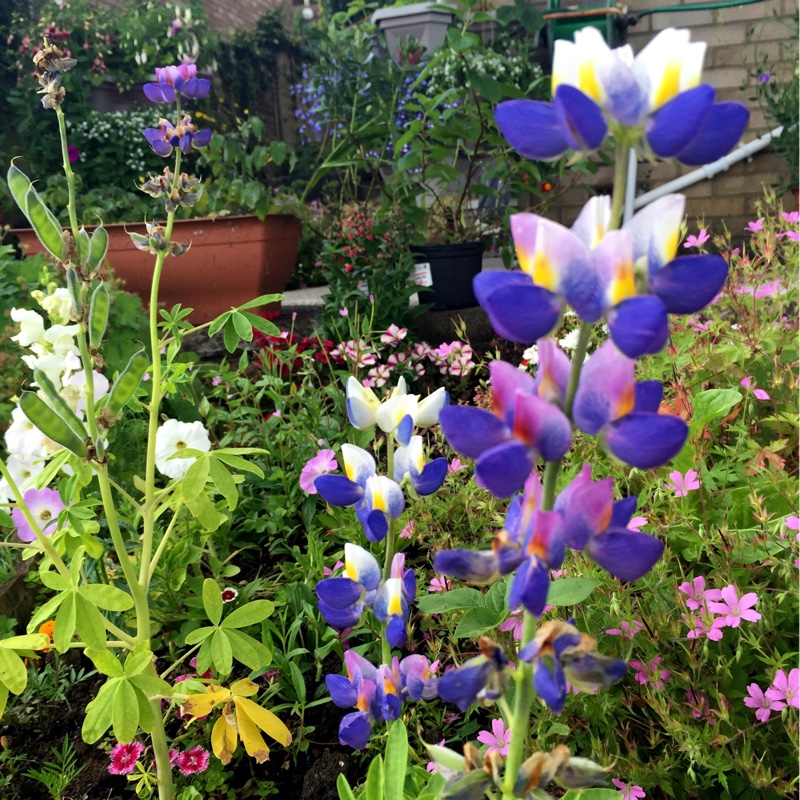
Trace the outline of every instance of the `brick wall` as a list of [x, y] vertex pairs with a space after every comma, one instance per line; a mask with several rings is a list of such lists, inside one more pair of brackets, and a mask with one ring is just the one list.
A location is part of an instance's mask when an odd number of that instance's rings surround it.
[[[649, 8], [676, 7], [675, 13], [658, 13], [647, 16], [628, 31], [628, 40], [636, 53], [660, 31], [668, 27], [689, 27], [692, 32], [692, 41], [705, 41], [708, 45], [702, 79], [717, 89], [717, 100], [735, 100], [747, 104], [751, 110], [751, 121], [741, 141], [747, 143], [771, 128], [756, 104], [747, 99], [754, 94], [753, 81], [749, 74], [765, 55], [771, 63], [778, 62], [783, 76], [791, 75], [795, 65], [789, 61], [794, 33], [792, 21], [798, 10], [797, 0], [774, 0], [733, 8], [699, 11], [679, 10], [685, 3], [680, 0], [638, 0], [629, 6], [629, 13], [635, 13]], [[723, 221], [736, 236], [753, 216], [756, 200], [762, 197], [762, 184], [776, 184], [787, 178], [785, 162], [766, 149], [720, 173], [711, 180], [704, 180], [682, 191], [687, 197], [687, 213], [691, 227], [695, 219], [704, 218], [714, 232], [722, 232]], [[653, 189], [692, 170], [673, 162], [656, 164], [640, 163], [637, 175], [637, 194]], [[553, 215], [567, 225], [573, 221], [586, 198], [586, 190], [575, 188], [567, 192], [553, 210]], [[610, 168], [601, 168], [589, 184], [599, 188], [611, 187], [611, 172]], [[793, 206], [793, 198], [784, 199], [787, 208]], [[533, 5], [544, 11], [543, 4], [535, 0]]]

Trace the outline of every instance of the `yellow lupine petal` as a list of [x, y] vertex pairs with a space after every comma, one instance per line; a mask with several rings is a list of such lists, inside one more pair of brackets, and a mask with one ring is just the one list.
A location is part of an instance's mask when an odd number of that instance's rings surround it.
[[223, 765], [227, 765], [231, 760], [232, 756], [235, 752], [238, 743], [237, 730], [227, 722], [227, 715], [222, 715], [216, 722], [213, 727], [211, 737], [212, 749], [216, 757], [220, 760]]
[[254, 758], [260, 764], [269, 759], [269, 749], [254, 722], [248, 715], [244, 707], [245, 703], [255, 705], [252, 701], [248, 701], [243, 698], [238, 698], [236, 705], [236, 718], [239, 735], [246, 750], [247, 754]]
[[578, 89], [599, 104], [603, 99], [603, 91], [597, 79], [595, 68], [593, 63], [589, 61], [585, 61], [578, 67]]
[[211, 685], [207, 687], [205, 694], [199, 694], [189, 695], [185, 701], [181, 704], [181, 713], [194, 719], [201, 717], [207, 716], [216, 705], [229, 699], [231, 695], [230, 691], [224, 687]]
[[556, 278], [555, 273], [548, 257], [541, 249], [537, 249], [533, 259], [532, 272], [532, 277], [535, 284], [552, 291], [556, 288]]
[[231, 694], [237, 698], [242, 696], [247, 697], [251, 696], [257, 693], [259, 689], [258, 685], [246, 678], [237, 681], [231, 685]]
[[275, 714], [252, 701], [247, 699], [237, 698], [237, 712], [240, 705], [242, 705], [248, 716], [260, 728], [268, 735], [276, 741], [287, 747], [292, 741], [292, 735], [287, 727]]
[[680, 90], [680, 86], [682, 67], [682, 61], [675, 60], [667, 64], [662, 74], [661, 79], [653, 98], [652, 107], [657, 109], [677, 95]]

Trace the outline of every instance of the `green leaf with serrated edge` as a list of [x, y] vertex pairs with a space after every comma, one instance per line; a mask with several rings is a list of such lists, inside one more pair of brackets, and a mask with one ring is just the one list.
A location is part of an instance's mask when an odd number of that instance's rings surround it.
[[56, 442], [80, 457], [85, 458], [88, 454], [86, 443], [75, 434], [67, 423], [35, 393], [30, 391], [23, 391], [19, 401], [19, 405], [28, 420], [49, 438]]
[[203, 627], [192, 631], [186, 636], [185, 641], [187, 645], [193, 645], [203, 641], [215, 631], [215, 628], [211, 627]]
[[365, 800], [383, 800], [384, 777], [383, 762], [381, 755], [376, 755], [368, 768], [367, 779], [365, 785]]
[[27, 672], [24, 662], [16, 652], [4, 648], [0, 648], [0, 683], [6, 686], [12, 694], [18, 695], [23, 692], [27, 684]]
[[385, 772], [384, 797], [388, 800], [403, 800], [403, 794], [408, 756], [408, 738], [405, 724], [402, 719], [397, 719], [390, 726], [385, 755]]
[[272, 660], [272, 655], [269, 649], [256, 639], [235, 629], [225, 631], [232, 648], [233, 656], [236, 660], [254, 670], [269, 666]]
[[214, 626], [219, 625], [222, 615], [223, 605], [221, 591], [215, 580], [208, 578], [204, 580], [202, 591], [202, 599], [204, 608], [208, 618]]
[[114, 701], [112, 715], [112, 725], [114, 734], [117, 740], [124, 744], [132, 741], [138, 729], [139, 717], [139, 708], [134, 687], [125, 679], [119, 679]]
[[134, 605], [134, 601], [130, 594], [119, 588], [114, 586], [103, 584], [94, 584], [85, 586], [78, 589], [85, 598], [100, 608], [111, 611], [120, 612], [130, 610]]
[[491, 629], [498, 626], [505, 619], [505, 614], [496, 612], [487, 608], [472, 608], [467, 611], [459, 623], [454, 634], [456, 638], [476, 638]]
[[53, 619], [57, 609], [66, 598], [72, 594], [71, 592], [64, 592], [52, 598], [38, 608], [34, 615], [29, 622], [26, 630], [30, 634], [36, 633], [41, 625], [48, 620]]
[[71, 590], [72, 584], [68, 578], [57, 572], [47, 569], [40, 569], [39, 574], [39, 578], [46, 587], [59, 592]]
[[116, 678], [124, 676], [124, 670], [118, 659], [106, 648], [97, 649], [87, 648], [84, 653], [93, 663], [98, 672], [107, 676]]
[[86, 707], [86, 713], [82, 727], [82, 738], [88, 744], [93, 744], [101, 738], [112, 724], [112, 716], [117, 687], [123, 678], [110, 678], [100, 689], [97, 695]]
[[355, 796], [344, 774], [340, 772], [337, 778], [337, 789], [339, 800], [356, 800]]
[[44, 203], [36, 191], [32, 188], [27, 191], [26, 200], [27, 217], [42, 245], [56, 258], [60, 260], [64, 243], [61, 225], [53, 214]]
[[87, 267], [92, 271], [98, 270], [108, 249], [109, 237], [107, 230], [100, 224], [92, 234], [90, 242], [89, 256], [87, 262]]
[[211, 640], [211, 649], [213, 662], [217, 671], [220, 676], [226, 676], [232, 671], [232, 661], [233, 657], [231, 644], [225, 632], [221, 630], [216, 630]]
[[555, 606], [570, 606], [584, 601], [599, 584], [599, 581], [585, 578], [560, 578], [550, 583], [547, 599], [546, 603]]
[[194, 500], [204, 489], [209, 477], [210, 471], [209, 459], [205, 457], [201, 458], [197, 458], [191, 465], [184, 476], [181, 480], [181, 494], [187, 502]]
[[217, 459], [208, 457], [207, 462], [209, 466], [209, 475], [215, 490], [224, 497], [228, 505], [229, 510], [234, 510], [238, 503], [238, 491], [236, 483], [227, 468]]
[[75, 592], [69, 592], [64, 594], [64, 599], [61, 604], [55, 619], [55, 625], [53, 635], [53, 644], [60, 653], [66, 652], [74, 634], [76, 626], [76, 613]]
[[243, 311], [247, 309], [269, 304], [284, 300], [286, 295], [280, 294], [268, 294], [266, 295], [262, 295], [242, 305], [236, 307], [236, 311]]
[[137, 702], [139, 717], [138, 725], [146, 733], [150, 733], [153, 729], [155, 725], [155, 717], [152, 705], [143, 692], [134, 689], [135, 695]]
[[124, 667], [125, 675], [130, 678], [138, 675], [143, 672], [146, 668], [152, 664], [153, 660], [153, 653], [149, 649], [130, 653], [126, 659]]
[[171, 696], [173, 689], [167, 681], [152, 675], [139, 674], [129, 678], [130, 682], [149, 697], [167, 697]]
[[218, 451], [211, 452], [211, 457], [215, 458], [231, 467], [235, 470], [250, 473], [262, 478], [264, 477], [263, 470], [245, 459], [237, 455], [233, 455], [229, 453], [222, 453]]
[[274, 604], [268, 600], [257, 600], [248, 603], [235, 610], [222, 621], [221, 628], [240, 628], [259, 623], [271, 615], [274, 610]]
[[19, 208], [27, 218], [27, 206], [26, 199], [28, 191], [31, 189], [32, 183], [28, 177], [12, 163], [9, 168], [7, 175], [7, 183], [13, 197]]
[[458, 609], [479, 607], [484, 605], [484, 595], [476, 589], [466, 588], [458, 588], [439, 594], [431, 594], [417, 599], [417, 605], [420, 611], [427, 614], [433, 614], [444, 613]]
[[106, 634], [104, 617], [97, 608], [86, 599], [81, 593], [75, 593], [76, 627], [78, 634], [85, 644], [94, 649], [100, 649], [106, 646]]

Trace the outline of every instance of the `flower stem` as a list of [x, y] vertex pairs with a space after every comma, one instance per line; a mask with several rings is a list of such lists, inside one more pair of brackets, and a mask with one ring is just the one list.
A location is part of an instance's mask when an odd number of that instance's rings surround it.
[[68, 200], [67, 207], [73, 236], [77, 247], [79, 225], [78, 227], [75, 187], [75, 176], [70, 163], [68, 151], [65, 118], [63, 111], [59, 105], [55, 109], [58, 122], [62, 155], [63, 169], [67, 180], [68, 192]]

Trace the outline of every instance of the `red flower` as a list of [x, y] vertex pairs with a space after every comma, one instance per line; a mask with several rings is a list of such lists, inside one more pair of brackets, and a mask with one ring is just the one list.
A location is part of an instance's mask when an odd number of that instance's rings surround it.
[[136, 763], [141, 756], [145, 749], [144, 745], [138, 742], [132, 742], [127, 744], [117, 743], [112, 749], [110, 753], [110, 764], [108, 768], [108, 773], [116, 775], [126, 775], [131, 773], [135, 768]]

